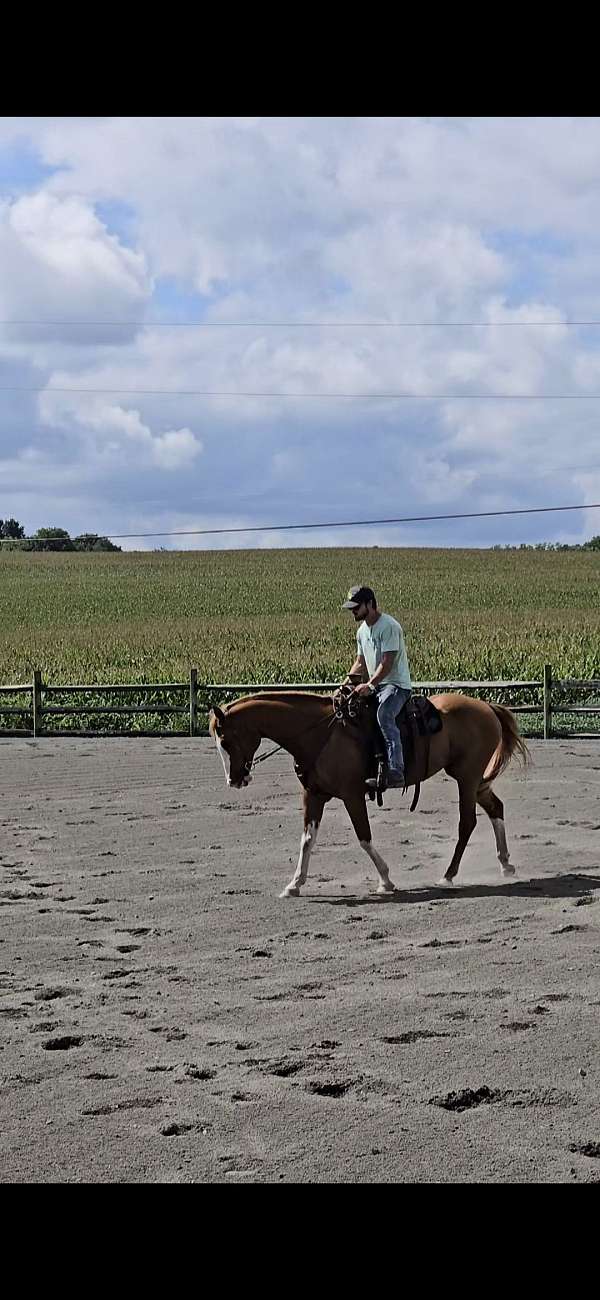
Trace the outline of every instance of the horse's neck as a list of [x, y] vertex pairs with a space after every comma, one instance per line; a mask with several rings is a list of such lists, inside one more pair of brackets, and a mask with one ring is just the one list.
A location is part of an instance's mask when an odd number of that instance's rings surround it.
[[243, 715], [244, 722], [256, 729], [262, 738], [270, 740], [286, 749], [295, 756], [303, 748], [302, 741], [314, 729], [316, 735], [317, 725], [325, 715], [320, 701], [304, 699], [298, 702], [284, 696], [274, 700], [272, 696], [268, 699], [256, 698], [244, 702]]

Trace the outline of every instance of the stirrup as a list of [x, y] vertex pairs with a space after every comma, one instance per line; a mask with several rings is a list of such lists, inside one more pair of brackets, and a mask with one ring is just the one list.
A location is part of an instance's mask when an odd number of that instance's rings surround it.
[[365, 784], [370, 799], [374, 800], [376, 795], [378, 807], [383, 807], [383, 793], [387, 788], [387, 765], [383, 759], [379, 759], [377, 766], [377, 775], [366, 779]]

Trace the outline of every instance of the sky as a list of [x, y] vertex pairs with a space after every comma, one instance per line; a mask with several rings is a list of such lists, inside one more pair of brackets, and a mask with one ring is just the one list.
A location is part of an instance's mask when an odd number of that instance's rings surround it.
[[[600, 118], [277, 118], [6, 118], [0, 119], [0, 517], [16, 516], [29, 534], [49, 525], [113, 536], [276, 525], [275, 532], [121, 539], [125, 549], [314, 546], [483, 546], [541, 541], [578, 542], [600, 532], [600, 510], [336, 529], [338, 521], [600, 503], [600, 326], [566, 324], [600, 320]], [[328, 523], [323, 530], [284, 532], [286, 523]]]

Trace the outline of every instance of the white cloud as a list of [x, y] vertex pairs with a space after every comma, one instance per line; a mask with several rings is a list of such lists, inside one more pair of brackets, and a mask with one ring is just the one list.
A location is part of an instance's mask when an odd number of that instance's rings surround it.
[[[2, 120], [0, 145], [26, 141], [53, 175], [0, 206], [0, 315], [3, 319], [142, 320], [148, 315], [247, 321], [499, 321], [498, 328], [344, 329], [81, 329], [4, 330], [0, 338], [0, 385], [44, 386], [41, 397], [1, 396], [0, 449], [12, 485], [28, 462], [57, 467], [113, 526], [159, 500], [165, 519], [178, 510], [195, 519], [207, 482], [244, 523], [330, 517], [417, 514], [420, 506], [498, 508], [587, 490], [576, 466], [595, 461], [597, 405], [536, 400], [541, 394], [600, 392], [600, 333], [570, 331], [563, 321], [598, 314], [592, 290], [600, 263], [600, 197], [596, 183], [600, 132], [599, 119], [50, 118]], [[373, 401], [379, 393], [482, 395], [482, 401]], [[320, 394], [300, 400], [234, 396], [253, 392]], [[551, 535], [558, 516], [518, 525]], [[484, 540], [502, 540], [509, 525], [499, 523], [494, 538], [481, 525]], [[234, 394], [228, 398], [194, 398], [189, 390]], [[352, 539], [340, 532], [310, 535], [317, 541]], [[329, 399], [327, 393], [367, 394], [366, 400]], [[448, 525], [445, 539], [476, 536]], [[58, 388], [121, 391], [59, 394]], [[127, 210], [127, 234], [118, 231], [120, 210]], [[575, 466], [554, 479], [546, 469]]]
[[80, 395], [53, 394], [48, 390], [43, 398], [41, 414], [44, 422], [57, 428], [70, 421], [96, 436], [96, 446], [100, 454], [106, 454], [120, 466], [127, 460], [141, 468], [146, 461], [162, 470], [179, 470], [191, 465], [203, 449], [203, 442], [189, 428], [169, 429], [161, 433], [152, 433], [151, 429], [142, 419], [138, 410], [107, 403], [97, 394], [91, 403]]
[[[3, 319], [51, 321], [90, 320], [133, 320], [143, 315], [152, 288], [144, 254], [123, 246], [98, 219], [89, 203], [76, 195], [59, 199], [46, 189], [0, 205], [0, 312]], [[57, 338], [97, 344], [98, 335], [86, 328], [76, 332], [67, 328], [47, 331], [41, 336], [44, 345]], [[22, 332], [20, 338], [28, 343], [32, 334]]]

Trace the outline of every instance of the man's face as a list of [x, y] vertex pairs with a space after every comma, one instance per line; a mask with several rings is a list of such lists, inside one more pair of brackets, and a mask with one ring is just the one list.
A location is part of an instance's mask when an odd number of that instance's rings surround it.
[[366, 617], [368, 612], [368, 606], [362, 601], [361, 604], [355, 607], [352, 611], [353, 616], [356, 623], [363, 621]]

